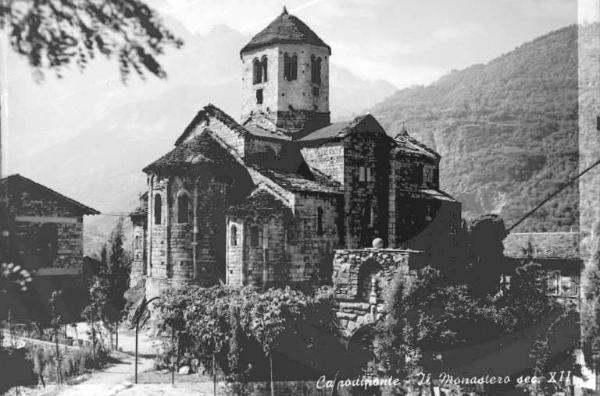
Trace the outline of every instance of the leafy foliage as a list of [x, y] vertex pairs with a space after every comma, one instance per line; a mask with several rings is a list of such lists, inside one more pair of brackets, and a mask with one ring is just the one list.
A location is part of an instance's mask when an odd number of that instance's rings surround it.
[[523, 263], [513, 274], [510, 287], [503, 289], [497, 293], [483, 293], [478, 289], [474, 289], [467, 283], [450, 283], [439, 271], [426, 267], [412, 283], [408, 284], [403, 276], [399, 275], [394, 280], [386, 297], [386, 303], [388, 310], [385, 320], [379, 323], [376, 330], [377, 342], [376, 354], [388, 373], [401, 378], [414, 378], [419, 371], [431, 372], [433, 377], [449, 368], [443, 365], [446, 351], [462, 346], [477, 345], [515, 332], [541, 320], [556, 307], [546, 294], [545, 276], [535, 264]]
[[88, 62], [99, 54], [118, 60], [122, 79], [126, 80], [132, 69], [142, 78], [146, 71], [161, 78], [167, 75], [155, 58], [163, 53], [166, 46], [180, 47], [183, 43], [165, 28], [155, 12], [141, 0], [39, 0], [35, 1], [19, 0], [11, 0], [0, 5], [0, 28], [7, 31], [12, 49], [26, 58], [40, 77], [45, 69], [53, 69], [59, 77], [64, 67], [74, 63], [82, 70], [87, 66]]
[[[484, 65], [475, 65], [460, 71], [453, 71], [428, 87], [418, 86], [401, 90], [370, 110], [393, 137], [406, 124], [411, 134], [438, 151], [442, 156], [440, 167], [442, 187], [463, 203], [463, 210], [468, 217], [494, 212], [501, 215], [509, 225], [557, 189], [559, 185], [577, 174], [578, 164], [578, 87], [577, 26], [569, 26], [526, 43]], [[518, 227], [518, 231], [567, 231], [578, 224], [578, 192], [576, 185], [567, 189]]]
[[249, 288], [236, 289], [223, 286], [215, 286], [208, 288], [194, 286], [184, 289], [167, 290], [156, 305], [157, 313], [155, 321], [160, 333], [168, 344], [174, 327], [178, 338], [179, 356], [187, 354], [195, 356], [207, 367], [211, 366], [214, 352], [218, 366], [225, 375], [233, 379], [266, 378], [266, 358], [275, 358], [274, 354], [283, 346], [290, 347], [290, 340], [296, 340], [309, 356], [313, 350], [314, 344], [307, 342], [309, 338], [314, 341], [315, 334], [327, 335], [332, 334], [331, 295], [330, 291], [320, 290], [313, 296], [309, 296], [299, 291], [288, 288], [284, 289], [270, 289], [262, 293]]

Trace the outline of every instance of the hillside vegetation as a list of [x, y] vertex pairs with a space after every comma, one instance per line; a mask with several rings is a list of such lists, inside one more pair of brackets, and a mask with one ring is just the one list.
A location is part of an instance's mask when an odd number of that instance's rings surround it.
[[[453, 71], [430, 86], [405, 88], [374, 107], [371, 111], [391, 135], [395, 135], [405, 123], [409, 133], [434, 148], [442, 155], [441, 172], [442, 188], [462, 202], [465, 217], [470, 217], [484, 213], [497, 213], [504, 217], [507, 227], [555, 190], [564, 182], [577, 174], [578, 149], [577, 128], [578, 119], [577, 78], [577, 26], [569, 26], [531, 41], [483, 65], [479, 64], [460, 71]], [[518, 227], [519, 231], [567, 231], [578, 224], [577, 185], [567, 189]]]

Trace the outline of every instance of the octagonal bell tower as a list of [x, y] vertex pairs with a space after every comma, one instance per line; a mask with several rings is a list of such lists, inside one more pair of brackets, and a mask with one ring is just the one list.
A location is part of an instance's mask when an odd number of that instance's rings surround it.
[[259, 124], [263, 127], [282, 130], [292, 135], [306, 129], [316, 129], [330, 124], [329, 99], [329, 58], [332, 50], [309, 27], [296, 17], [289, 14], [285, 8], [283, 12], [263, 30], [256, 35], [240, 52], [242, 63], [242, 122], [246, 124]]

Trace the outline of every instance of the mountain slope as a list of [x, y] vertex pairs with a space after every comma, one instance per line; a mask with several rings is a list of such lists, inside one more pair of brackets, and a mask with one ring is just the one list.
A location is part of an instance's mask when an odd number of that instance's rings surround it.
[[[522, 45], [484, 65], [475, 65], [461, 71], [454, 71], [429, 86], [403, 89], [370, 110], [392, 136], [401, 129], [404, 122], [411, 134], [434, 148], [442, 155], [441, 170], [442, 187], [462, 202], [464, 214], [468, 217], [484, 213], [499, 213], [509, 226], [552, 192], [563, 182], [576, 175], [578, 158], [577, 133], [577, 30], [575, 26], [569, 26]], [[536, 231], [567, 230], [577, 226], [577, 186], [569, 188], [523, 223], [518, 229]]]

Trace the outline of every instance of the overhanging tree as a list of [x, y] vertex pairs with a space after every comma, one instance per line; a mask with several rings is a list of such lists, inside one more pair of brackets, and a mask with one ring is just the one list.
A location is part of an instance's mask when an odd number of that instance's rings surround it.
[[166, 47], [180, 47], [183, 42], [165, 27], [155, 11], [140, 0], [6, 0], [0, 3], [0, 28], [5, 31], [9, 38], [11, 48], [20, 55], [26, 58], [38, 77], [42, 77], [45, 70], [54, 70], [60, 78], [66, 66], [76, 64], [81, 70], [85, 69], [89, 61], [100, 55], [118, 60], [120, 72], [124, 82], [133, 69], [142, 78], [146, 72], [162, 78], [167, 74], [155, 58], [163, 53]]

